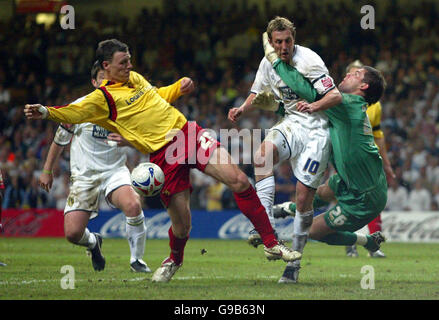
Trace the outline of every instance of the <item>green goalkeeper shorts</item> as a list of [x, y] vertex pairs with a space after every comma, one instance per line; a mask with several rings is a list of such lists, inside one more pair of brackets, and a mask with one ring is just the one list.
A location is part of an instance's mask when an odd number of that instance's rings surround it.
[[384, 210], [387, 200], [387, 183], [384, 174], [378, 178], [376, 187], [366, 192], [360, 193], [355, 193], [348, 190], [343, 180], [336, 174], [329, 179], [329, 187], [334, 191], [337, 202], [335, 206], [324, 213], [324, 217], [327, 224], [330, 228], [339, 231], [348, 231], [353, 232], [360, 229], [378, 216]]

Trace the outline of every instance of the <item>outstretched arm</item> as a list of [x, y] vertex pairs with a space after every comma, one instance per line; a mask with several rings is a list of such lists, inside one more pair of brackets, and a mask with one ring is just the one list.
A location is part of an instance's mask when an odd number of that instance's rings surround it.
[[239, 108], [231, 108], [228, 113], [228, 119], [233, 122], [235, 122], [244, 114], [251, 110], [252, 102], [256, 95], [255, 93], [250, 93], [250, 94], [244, 102]]
[[[73, 124], [87, 122], [96, 122], [108, 118], [108, 109], [109, 107], [105, 96], [107, 93], [102, 90], [96, 90], [86, 96], [82, 97], [67, 105], [63, 106], [57, 106], [51, 107], [43, 106], [40, 104], [29, 104], [25, 105], [24, 112], [26, 118], [34, 120], [39, 119], [47, 119], [62, 123], [68, 123]], [[111, 96], [107, 97], [112, 99]]]
[[313, 88], [311, 84], [302, 74], [297, 71], [297, 69], [279, 59], [278, 59], [273, 66], [273, 67], [278, 74], [285, 83], [289, 87], [301, 98], [309, 102], [314, 102], [317, 98], [317, 91]]
[[176, 100], [181, 96], [187, 94], [189, 94], [194, 91], [195, 87], [194, 83], [192, 79], [187, 77], [184, 77], [179, 80], [173, 84], [168, 86], [158, 88], [157, 91], [161, 97], [167, 101], [168, 103], [172, 103]]
[[43, 170], [39, 178], [38, 182], [41, 188], [48, 192], [51, 188], [53, 183], [53, 168], [59, 157], [64, 150], [64, 146], [59, 145], [54, 142], [52, 142], [51, 146], [50, 146], [46, 160], [43, 167]]
[[58, 160], [64, 149], [64, 147], [70, 143], [73, 135], [74, 126], [64, 124], [59, 126], [57, 130], [54, 138], [48, 152], [45, 162], [43, 166], [43, 170], [39, 178], [38, 183], [40, 187], [49, 192], [52, 186], [53, 180], [53, 169], [55, 164]]

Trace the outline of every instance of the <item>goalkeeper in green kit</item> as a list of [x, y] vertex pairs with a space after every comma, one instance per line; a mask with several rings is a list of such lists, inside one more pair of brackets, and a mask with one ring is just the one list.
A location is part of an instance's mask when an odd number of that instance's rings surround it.
[[[344, 246], [358, 244], [373, 252], [379, 249], [381, 243], [386, 240], [380, 232], [369, 235], [354, 233], [374, 219], [384, 209], [387, 199], [387, 184], [381, 158], [373, 139], [372, 130], [366, 111], [368, 104], [373, 104], [381, 98], [385, 87], [384, 79], [379, 71], [371, 67], [366, 66], [352, 73], [347, 74], [338, 87], [342, 95], [342, 102], [334, 107], [324, 110], [319, 103], [317, 93], [309, 81], [305, 78], [292, 66], [280, 60], [270, 44], [266, 33], [263, 37], [265, 55], [285, 84], [304, 100], [297, 104], [297, 111], [312, 113], [322, 111], [328, 116], [332, 150], [331, 160], [337, 173], [329, 178], [327, 183], [318, 187], [313, 204], [314, 208], [326, 206], [333, 201], [337, 201], [336, 205], [314, 219], [309, 234], [309, 238], [333, 245]], [[262, 92], [256, 96], [253, 105], [262, 109], [276, 111], [282, 107], [271, 93]], [[300, 265], [296, 262], [288, 264], [279, 283], [297, 283]], [[287, 202], [273, 207], [275, 217], [284, 217], [295, 214], [295, 203]]]

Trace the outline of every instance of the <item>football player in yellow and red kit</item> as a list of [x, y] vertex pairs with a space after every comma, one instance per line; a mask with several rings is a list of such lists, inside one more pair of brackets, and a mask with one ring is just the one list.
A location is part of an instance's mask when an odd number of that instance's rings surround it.
[[24, 109], [25, 116], [29, 119], [46, 119], [68, 123], [92, 122], [112, 132], [119, 133], [132, 145], [145, 154], [150, 154], [150, 161], [160, 166], [165, 174], [165, 181], [161, 194], [161, 199], [170, 216], [172, 224], [169, 230], [170, 246], [171, 252], [154, 274], [151, 281], [168, 282], [182, 264], [184, 250], [191, 228], [189, 169], [195, 168], [227, 185], [233, 192], [237, 204], [241, 211], [252, 223], [263, 239], [265, 256], [271, 260], [281, 259], [285, 261], [293, 261], [300, 258], [301, 254], [283, 245], [279, 244], [263, 207], [254, 189], [249, 182], [247, 177], [231, 159], [230, 155], [209, 133], [194, 122], [189, 122], [183, 114], [159, 95], [156, 88], [149, 83], [142, 75], [132, 71], [131, 56], [127, 45], [115, 39], [100, 42], [96, 51], [96, 57], [105, 73], [105, 79], [98, 89], [66, 106], [46, 107], [38, 104], [26, 105]]

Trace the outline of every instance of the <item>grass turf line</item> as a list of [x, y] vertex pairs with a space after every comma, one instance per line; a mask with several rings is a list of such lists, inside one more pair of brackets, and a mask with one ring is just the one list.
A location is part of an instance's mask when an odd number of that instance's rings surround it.
[[[300, 300], [371, 300], [397, 300], [401, 299], [418, 300], [439, 300], [439, 257], [433, 252], [438, 252], [439, 244], [384, 243], [382, 249], [387, 255], [386, 259], [368, 258], [366, 250], [358, 247], [360, 258], [346, 258], [344, 247], [336, 247], [310, 241], [306, 246], [298, 284], [277, 284], [286, 264], [281, 261], [266, 261], [261, 247], [255, 249], [242, 240], [216, 240], [190, 239], [186, 247], [184, 264], [169, 283], [154, 283], [150, 281], [152, 274], [132, 273], [129, 268], [129, 248], [126, 239], [104, 239], [103, 250], [107, 263], [104, 272], [95, 272], [92, 268], [90, 259], [85, 255], [85, 248], [72, 245], [62, 238], [0, 238], [0, 261], [6, 263], [7, 267], [0, 267], [0, 299], [75, 300], [92, 300], [96, 299], [129, 300], [145, 299], [152, 300]], [[168, 240], [147, 240], [144, 259], [153, 271], [158, 267], [169, 252]], [[72, 265], [75, 273], [75, 290], [61, 289], [61, 279], [66, 275], [60, 271], [63, 265]], [[361, 289], [362, 267], [367, 265], [372, 266], [375, 274], [375, 289]]]

